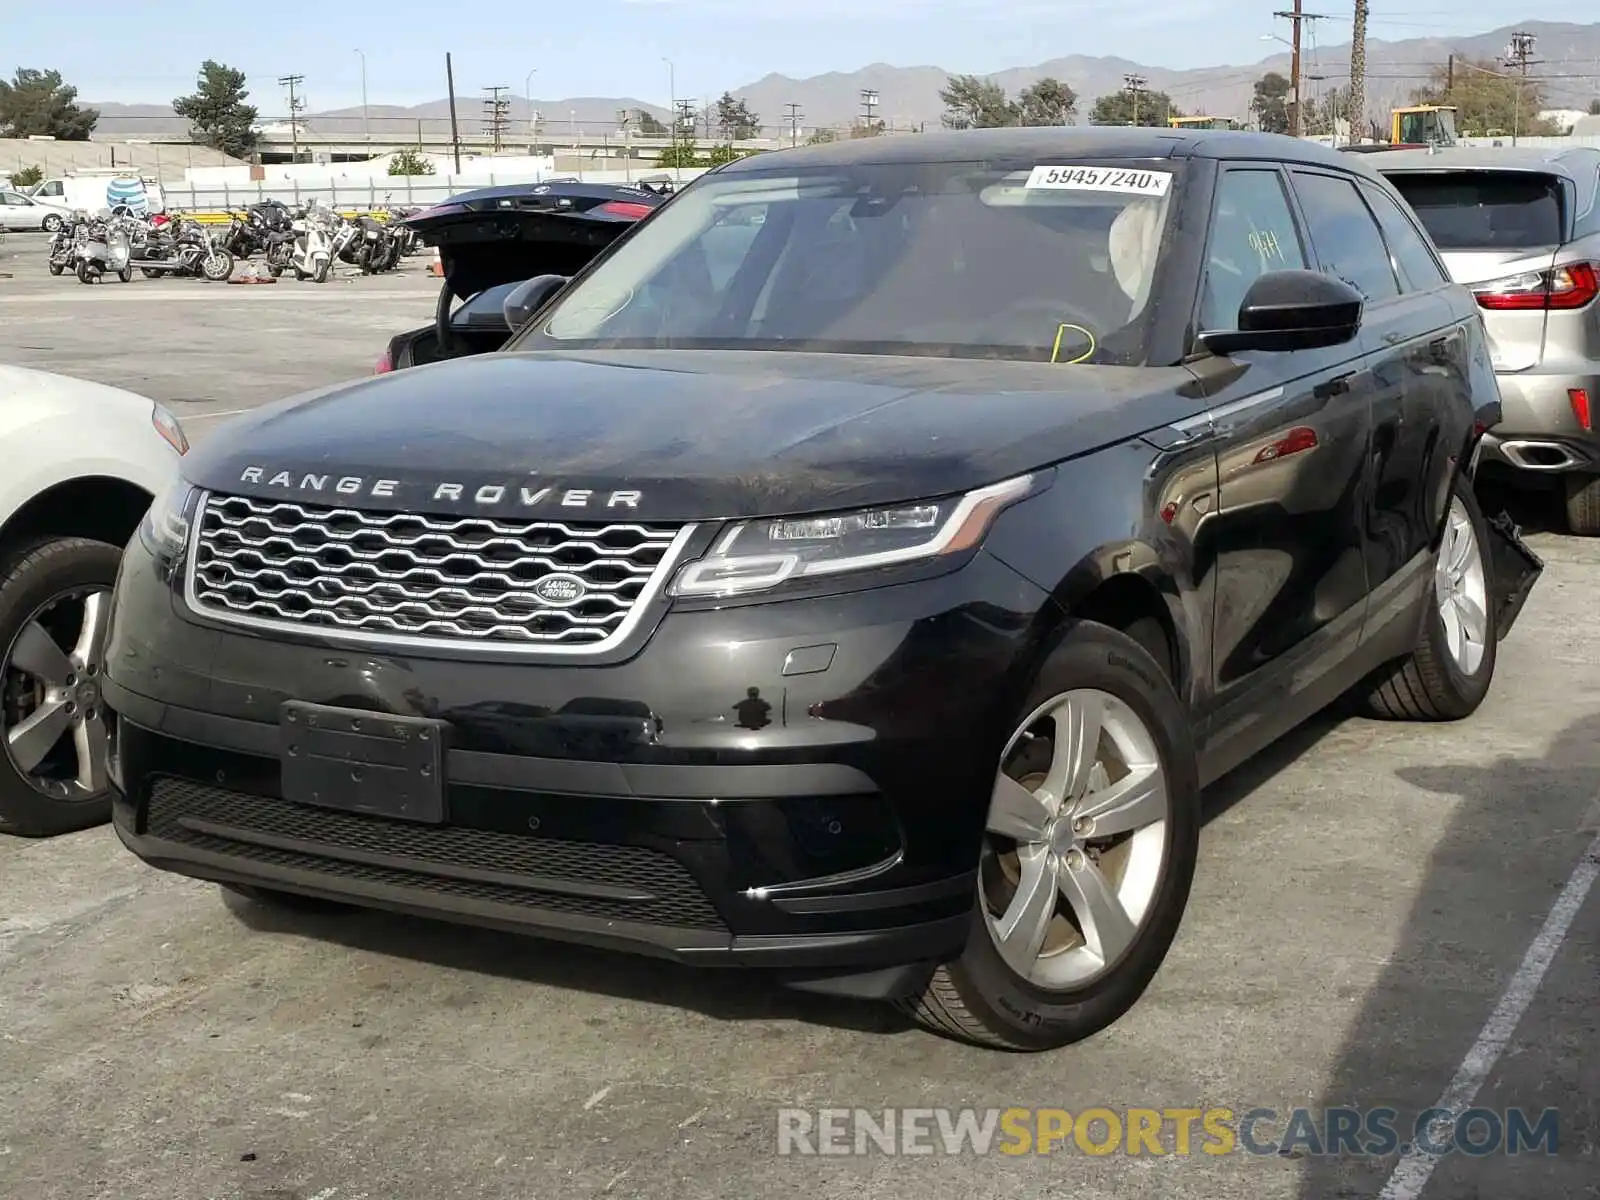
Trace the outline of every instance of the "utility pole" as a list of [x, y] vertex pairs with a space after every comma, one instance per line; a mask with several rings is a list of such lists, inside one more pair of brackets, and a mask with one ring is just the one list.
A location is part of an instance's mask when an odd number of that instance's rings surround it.
[[1520, 31], [1512, 33], [1504, 63], [1518, 71], [1520, 76], [1515, 82], [1512, 146], [1517, 146], [1520, 123], [1520, 106], [1527, 89], [1528, 68], [1544, 61], [1533, 58], [1536, 37], [1529, 33]]
[[460, 141], [451, 53], [447, 52], [446, 57], [447, 83], [452, 145], [455, 175], [459, 175], [461, 171]]
[[1354, 9], [1350, 66], [1349, 100], [1347, 106], [1347, 121], [1349, 128], [1351, 144], [1361, 144], [1365, 134], [1365, 119], [1366, 43], [1368, 16], [1368, 0], [1354, 0]]
[[298, 95], [298, 86], [304, 82], [304, 75], [292, 74], [278, 78], [279, 85], [288, 88], [288, 109], [292, 141], [291, 162], [298, 162], [299, 115], [305, 106], [304, 98]]
[[1296, 137], [1302, 136], [1303, 123], [1302, 116], [1302, 32], [1305, 22], [1323, 19], [1322, 15], [1304, 13], [1301, 0], [1294, 0], [1292, 10], [1275, 12], [1274, 16], [1289, 20], [1292, 24], [1291, 53], [1291, 81], [1293, 96], [1293, 107], [1291, 112], [1290, 135]]
[[1146, 77], [1134, 74], [1124, 74], [1124, 89], [1129, 93], [1132, 99], [1132, 125], [1136, 127], [1139, 125], [1139, 102], [1141, 93], [1148, 81]]
[[875, 114], [879, 101], [879, 92], [874, 89], [863, 89], [860, 93], [863, 110], [864, 129], [869, 133], [873, 130]]
[[509, 89], [503, 86], [485, 88], [489, 95], [483, 100], [484, 120], [484, 132], [491, 137], [494, 152], [499, 153], [503, 148], [505, 134], [509, 126], [509, 113], [510, 101], [504, 95]]
[[786, 105], [787, 111], [787, 116], [791, 134], [791, 147], [797, 145], [799, 122], [802, 116], [799, 104], [791, 102]]

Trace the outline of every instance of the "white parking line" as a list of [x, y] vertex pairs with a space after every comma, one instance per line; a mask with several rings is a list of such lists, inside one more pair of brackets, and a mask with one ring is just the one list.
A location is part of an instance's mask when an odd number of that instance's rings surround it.
[[[1600, 877], [1600, 836], [1596, 836], [1580, 859], [1496, 1007], [1443, 1094], [1435, 1103], [1437, 1108], [1459, 1113], [1469, 1107], [1504, 1051], [1531, 1002], [1596, 879]], [[1419, 1151], [1398, 1163], [1377, 1200], [1418, 1200], [1440, 1159]]]

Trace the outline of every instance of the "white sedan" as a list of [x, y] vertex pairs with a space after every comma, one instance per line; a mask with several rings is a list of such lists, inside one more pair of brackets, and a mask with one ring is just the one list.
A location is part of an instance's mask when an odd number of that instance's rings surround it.
[[120, 389], [28, 369], [0, 365], [0, 441], [7, 467], [0, 475], [0, 727], [5, 739], [0, 763], [0, 832], [42, 837], [102, 823], [109, 817], [110, 795], [107, 773], [110, 743], [99, 693], [99, 671], [113, 586], [124, 546], [135, 536], [156, 492], [171, 481], [188, 444], [177, 419], [150, 399]]
[[49, 203], [24, 194], [13, 189], [0, 189], [0, 226], [13, 231], [41, 230], [47, 232], [55, 232], [70, 215], [70, 210], [63, 206]]

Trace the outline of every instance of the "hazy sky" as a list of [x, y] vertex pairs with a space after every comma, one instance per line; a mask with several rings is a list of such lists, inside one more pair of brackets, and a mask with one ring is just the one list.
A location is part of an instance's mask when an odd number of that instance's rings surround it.
[[[666, 105], [671, 58], [679, 97], [710, 97], [773, 72], [799, 77], [858, 68], [875, 61], [985, 73], [1071, 54], [1122, 56], [1150, 66], [1186, 67], [1255, 62], [1282, 49], [1262, 36], [1288, 31], [1271, 10], [1291, 7], [1288, 0], [1145, 0], [1144, 4], [1091, 0], [523, 0], [477, 4], [398, 0], [365, 6], [231, 5], [172, 0], [151, 7], [122, 0], [76, 0], [61, 11], [26, 0], [0, 0], [1, 72], [19, 66], [60, 69], [86, 101], [163, 102], [190, 90], [198, 62], [210, 56], [246, 71], [263, 118], [284, 113], [280, 75], [300, 73], [311, 111], [360, 103], [361, 49], [365, 52], [370, 103], [411, 104], [444, 96], [444, 51], [453, 52], [458, 93], [476, 95], [497, 84], [547, 100], [578, 96], [627, 96]], [[1370, 35], [1385, 40], [1472, 34], [1527, 20], [1593, 21], [1600, 17], [1595, 0], [1528, 0], [1527, 4], [1468, 0], [1371, 0]], [[1306, 0], [1306, 9], [1328, 15], [1311, 27], [1324, 46], [1349, 40], [1351, 0]], [[1558, 59], [1560, 47], [1538, 47], [1541, 54]]]

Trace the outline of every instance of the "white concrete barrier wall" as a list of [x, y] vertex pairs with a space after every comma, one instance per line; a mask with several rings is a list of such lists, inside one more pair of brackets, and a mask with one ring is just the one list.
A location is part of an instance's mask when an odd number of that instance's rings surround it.
[[[276, 199], [292, 207], [317, 201], [339, 210], [366, 210], [387, 205], [427, 205], [439, 203], [461, 192], [488, 187], [537, 182], [550, 177], [550, 173], [496, 173], [468, 176], [421, 176], [315, 182], [292, 180], [268, 180], [256, 182], [180, 183], [162, 184], [168, 210], [185, 211], [220, 211], [243, 208], [263, 200]], [[704, 173], [704, 168], [665, 169], [644, 171], [597, 171], [573, 172], [585, 182], [621, 184], [664, 175], [684, 183]]]

